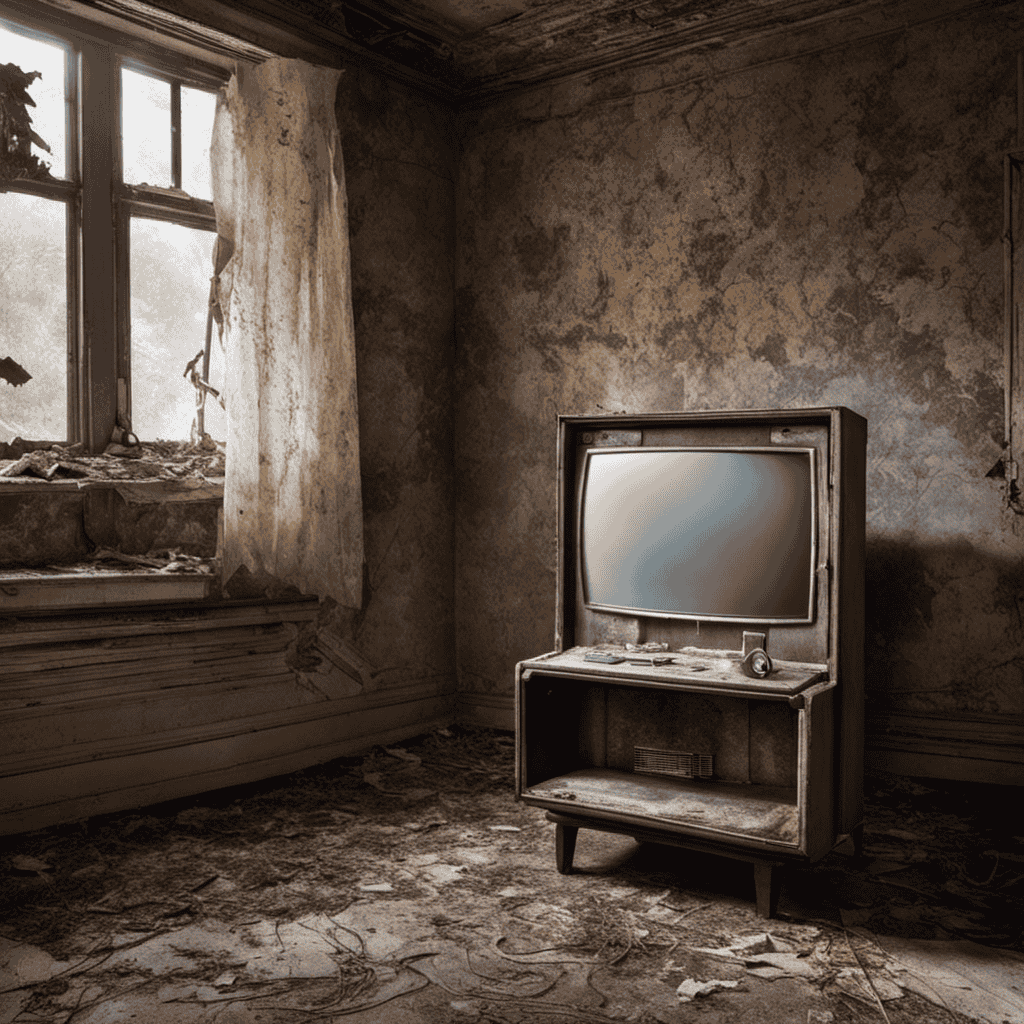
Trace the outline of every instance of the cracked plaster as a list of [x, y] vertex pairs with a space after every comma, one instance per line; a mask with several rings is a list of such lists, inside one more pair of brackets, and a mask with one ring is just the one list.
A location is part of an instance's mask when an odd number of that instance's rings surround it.
[[925, 25], [819, 55], [794, 58], [713, 80], [672, 84], [672, 66], [536, 91], [465, 120], [457, 251], [461, 521], [457, 604], [465, 688], [509, 693], [514, 662], [551, 648], [554, 617], [555, 416], [567, 413], [848, 405], [868, 419], [868, 706], [905, 712], [1024, 715], [1020, 601], [1024, 586], [1019, 527], [1002, 508], [1000, 487], [985, 475], [1000, 456], [1003, 437], [1001, 155], [1014, 144], [1015, 51], [1024, 37], [1024, 21], [1003, 11]]
[[454, 679], [452, 593], [452, 461], [450, 411], [454, 351], [452, 285], [454, 256], [455, 156], [452, 116], [444, 108], [368, 71], [350, 67], [342, 77], [336, 107], [344, 157], [350, 216], [354, 316], [356, 325], [366, 568], [363, 609], [353, 616], [338, 612], [337, 630], [373, 663], [389, 667], [389, 684], [441, 673]]

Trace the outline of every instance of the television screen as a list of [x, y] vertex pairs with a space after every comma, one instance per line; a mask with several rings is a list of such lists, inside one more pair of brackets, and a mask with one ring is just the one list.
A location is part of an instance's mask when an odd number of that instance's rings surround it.
[[805, 623], [813, 621], [815, 526], [814, 450], [801, 448], [737, 449], [632, 448], [588, 450], [584, 468], [578, 527], [580, 561], [585, 605], [593, 609], [678, 618], [759, 623]]

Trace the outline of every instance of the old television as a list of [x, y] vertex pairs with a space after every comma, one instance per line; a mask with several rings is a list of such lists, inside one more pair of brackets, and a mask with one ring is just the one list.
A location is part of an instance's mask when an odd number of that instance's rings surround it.
[[834, 408], [559, 417], [557, 442], [558, 542], [554, 648], [516, 666], [516, 798], [545, 809], [554, 825], [558, 870], [571, 871], [578, 829], [599, 829], [682, 847], [706, 850], [754, 863], [758, 910], [770, 916], [778, 899], [780, 867], [818, 859], [848, 837], [859, 844], [862, 825], [864, 519], [866, 422], [850, 409]]
[[810, 623], [814, 618], [815, 523], [814, 448], [770, 448], [592, 448], [585, 453], [578, 510], [578, 556], [585, 603], [589, 608], [634, 615], [757, 624]]

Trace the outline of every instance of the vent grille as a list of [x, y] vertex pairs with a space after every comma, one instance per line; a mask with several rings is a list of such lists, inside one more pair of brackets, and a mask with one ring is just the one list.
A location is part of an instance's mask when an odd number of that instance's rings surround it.
[[634, 747], [634, 772], [642, 774], [664, 775], [681, 778], [694, 779], [710, 779], [713, 775], [713, 755], [698, 754], [641, 747]]

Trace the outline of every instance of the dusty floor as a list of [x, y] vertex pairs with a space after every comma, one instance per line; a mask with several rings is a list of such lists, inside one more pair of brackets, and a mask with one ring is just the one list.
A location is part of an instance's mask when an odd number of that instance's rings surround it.
[[581, 830], [573, 876], [555, 873], [552, 824], [512, 799], [512, 736], [453, 728], [359, 759], [347, 759], [257, 785], [5, 839], [0, 871], [0, 1024], [91, 1024], [127, 1020], [156, 1024], [332, 1022], [467, 1022], [655, 1021], [936, 1024], [969, 1020], [1024, 1022], [1024, 844], [1020, 790], [889, 778], [869, 780], [866, 855], [860, 862], [838, 853], [787, 876], [778, 918], [767, 922], [754, 914], [752, 872], [743, 865]]

